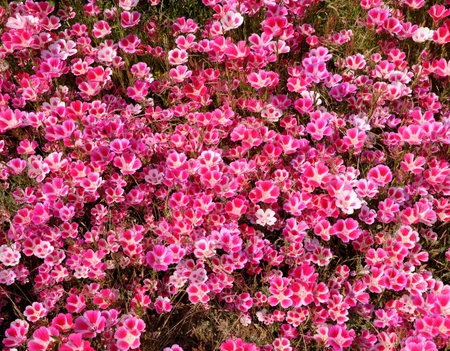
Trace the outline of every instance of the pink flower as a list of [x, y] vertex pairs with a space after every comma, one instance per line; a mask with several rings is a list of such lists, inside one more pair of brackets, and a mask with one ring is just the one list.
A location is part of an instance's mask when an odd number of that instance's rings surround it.
[[7, 347], [12, 348], [18, 346], [24, 343], [27, 339], [27, 333], [29, 328], [29, 324], [25, 321], [18, 319], [12, 322], [10, 326], [5, 332], [5, 337], [2, 342]]
[[172, 310], [172, 306], [170, 302], [170, 299], [166, 297], [164, 297], [158, 296], [154, 304], [156, 312], [159, 314], [167, 313], [171, 311]]
[[248, 206], [248, 201], [244, 198], [237, 197], [232, 200], [226, 203], [225, 208], [225, 210], [230, 216], [235, 217], [240, 217], [244, 214], [246, 213]]
[[336, 325], [331, 327], [328, 331], [328, 344], [334, 349], [332, 350], [340, 351], [348, 347], [352, 344], [354, 338], [354, 334], [353, 330], [348, 331], [344, 326]]
[[198, 239], [195, 243], [194, 255], [198, 258], [209, 258], [214, 256], [216, 252], [215, 248], [215, 244], [213, 240], [211, 240], [204, 238], [200, 238], [202, 239]]
[[188, 60], [188, 55], [186, 50], [180, 49], [173, 49], [168, 52], [168, 60], [170, 65], [180, 65], [186, 63]]
[[33, 334], [32, 338], [30, 340], [27, 345], [29, 351], [44, 351], [49, 350], [50, 343], [52, 342], [51, 334], [49, 329], [43, 326], [43, 327], [38, 328]]
[[273, 37], [278, 36], [282, 34], [284, 29], [288, 25], [288, 21], [286, 17], [276, 16], [271, 16], [266, 19], [263, 23], [263, 31], [268, 35]]
[[434, 5], [430, 7], [428, 11], [429, 15], [432, 17], [433, 21], [437, 22], [446, 17], [450, 15], [450, 9], [446, 9], [445, 6], [441, 5]]
[[140, 345], [140, 337], [141, 333], [145, 330], [145, 324], [143, 320], [139, 318], [135, 317], [129, 317], [125, 319], [125, 321], [120, 323], [118, 328], [113, 337], [116, 339], [116, 344], [119, 349], [123, 351], [126, 351], [130, 349], [137, 349]]
[[414, 336], [407, 338], [404, 343], [404, 345], [401, 349], [401, 351], [437, 351], [438, 349], [433, 341], [429, 340], [428, 341], [425, 337], [419, 336]]
[[270, 181], [256, 181], [256, 186], [249, 194], [250, 200], [254, 203], [260, 202], [269, 203], [273, 203], [277, 202], [278, 197], [280, 193], [279, 187]]
[[69, 68], [66, 65], [65, 61], [63, 61], [55, 57], [52, 57], [42, 63], [40, 69], [41, 74], [45, 77], [48, 78], [55, 78], [59, 77], [63, 74], [68, 72]]
[[384, 165], [379, 165], [369, 170], [367, 177], [368, 179], [374, 183], [379, 186], [383, 186], [389, 183], [392, 179], [392, 173], [389, 167], [388, 167]]
[[82, 339], [82, 334], [78, 333], [76, 334], [70, 334], [68, 338], [68, 341], [59, 347], [58, 351], [95, 351], [91, 346], [90, 342]]
[[324, 136], [329, 136], [332, 134], [333, 130], [326, 119], [322, 118], [318, 118], [314, 120], [314, 121], [307, 124], [306, 131], [310, 134], [313, 139], [318, 140], [322, 140]]
[[277, 73], [270, 71], [259, 70], [259, 72], [258, 73], [254, 72], [250, 74], [247, 76], [247, 80], [253, 88], [258, 89], [259, 89], [267, 87], [273, 87], [277, 85], [279, 77]]
[[301, 281], [295, 281], [291, 283], [290, 287], [293, 293], [292, 298], [294, 308], [295, 307], [306, 306], [314, 301], [313, 288], [313, 284]]
[[134, 174], [142, 165], [142, 163], [139, 158], [138, 159], [134, 153], [125, 153], [120, 156], [115, 157], [114, 160], [114, 166], [120, 168], [122, 174], [128, 175], [129, 174]]
[[1, 245], [0, 248], [0, 261], [3, 265], [8, 266], [16, 266], [20, 261], [21, 256], [20, 251], [14, 248], [10, 247], [6, 245]]
[[111, 32], [111, 28], [108, 23], [108, 22], [101, 20], [94, 24], [93, 29], [93, 35], [97, 38], [102, 38], [110, 34]]
[[133, 11], [131, 14], [129, 11], [125, 11], [121, 13], [121, 24], [123, 28], [128, 28], [136, 26], [139, 23], [140, 19], [140, 13], [136, 11]]
[[137, 48], [141, 42], [137, 35], [131, 34], [126, 37], [121, 39], [119, 42], [119, 46], [124, 52], [129, 53], [135, 53]]
[[82, 315], [84, 316], [78, 317], [75, 321], [74, 330], [76, 333], [80, 333], [86, 338], [94, 338], [97, 334], [102, 332], [105, 328], [106, 319], [102, 316], [100, 311], [88, 310]]
[[341, 209], [343, 213], [349, 214], [353, 214], [355, 210], [360, 209], [362, 205], [362, 200], [358, 197], [356, 192], [350, 189], [343, 189], [345, 190], [338, 191], [335, 195], [336, 203], [336, 207], [340, 208]]
[[31, 306], [28, 306], [25, 308], [24, 315], [27, 319], [27, 320], [31, 322], [35, 322], [44, 317], [47, 315], [47, 311], [44, 307], [44, 305], [38, 302], [34, 302]]
[[269, 290], [272, 295], [268, 299], [269, 304], [272, 306], [276, 306], [280, 303], [283, 308], [289, 308], [293, 303], [292, 299], [293, 291], [288, 287], [289, 283], [289, 278], [277, 277], [270, 281], [270, 286]]
[[210, 291], [207, 285], [203, 283], [199, 284], [192, 284], [185, 290], [188, 292], [188, 296], [191, 303], [196, 304], [199, 302], [203, 303], [201, 304], [206, 304], [209, 300], [210, 299], [208, 295], [209, 291]]
[[183, 65], [179, 65], [175, 68], [173, 68], [169, 71], [169, 75], [173, 80], [175, 82], [180, 83], [191, 76], [193, 72], [189, 70], [187, 66]]
[[177, 344], [175, 344], [170, 347], [164, 348], [163, 351], [183, 351], [183, 349]]
[[256, 351], [257, 349], [256, 345], [252, 343], [251, 344], [247, 343], [245, 343], [242, 339], [238, 338], [232, 338], [234, 339], [229, 339], [222, 343], [220, 347], [220, 351]]
[[445, 26], [442, 26], [435, 30], [433, 34], [433, 38], [432, 38], [435, 43], [440, 44], [442, 45], [450, 42], [450, 30], [449, 28]]
[[127, 87], [127, 95], [134, 100], [139, 101], [145, 100], [145, 99], [148, 94], [150, 83], [146, 81], [140, 80], [136, 80], [136, 81], [133, 86]]
[[348, 242], [351, 240], [355, 240], [362, 234], [357, 221], [351, 218], [344, 219], [340, 219], [331, 227], [330, 232], [331, 235], [336, 235], [344, 242]]
[[169, 265], [173, 263], [173, 253], [166, 247], [162, 245], [155, 245], [152, 251], [148, 252], [146, 256], [147, 263], [154, 269], [158, 271], [166, 271]]
[[72, 315], [70, 314], [64, 314], [60, 313], [54, 318], [53, 319], [51, 324], [56, 330], [64, 332], [71, 330], [73, 327], [73, 322]]
[[125, 10], [128, 11], [133, 7], [134, 7], [138, 4], [139, 0], [119, 0], [119, 7], [120, 7]]
[[247, 312], [253, 305], [253, 300], [250, 295], [249, 293], [243, 293], [236, 297], [236, 299], [235, 304], [238, 309], [243, 312]]
[[67, 298], [66, 303], [66, 305], [65, 305], [68, 312], [73, 313], [80, 313], [86, 306], [86, 300], [84, 295], [83, 294], [75, 295], [77, 294], [72, 294]]
[[8, 108], [8, 109], [1, 111], [0, 112], [0, 132], [4, 133], [8, 130], [17, 128], [22, 125], [23, 121], [23, 115], [21, 111], [17, 109], [15, 110], [14, 111]]
[[92, 302], [101, 309], [107, 309], [110, 305], [111, 303], [115, 302], [116, 298], [116, 294], [110, 289], [102, 289], [101, 291], [94, 295]]
[[316, 187], [320, 186], [330, 178], [329, 172], [329, 168], [325, 164], [324, 162], [318, 162], [312, 165], [307, 161], [303, 167], [302, 181], [303, 179], [308, 185], [312, 187]]

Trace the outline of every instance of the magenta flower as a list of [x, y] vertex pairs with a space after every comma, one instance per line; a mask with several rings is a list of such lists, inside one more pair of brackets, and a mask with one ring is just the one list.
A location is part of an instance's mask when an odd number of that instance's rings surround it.
[[146, 258], [148, 264], [154, 269], [158, 271], [163, 271], [167, 270], [169, 265], [173, 263], [173, 252], [166, 247], [162, 245], [155, 245], [153, 249], [147, 253]]
[[245, 343], [242, 339], [238, 338], [232, 338], [234, 339], [229, 339], [222, 343], [220, 347], [220, 351], [235, 351], [239, 350], [246, 351], [256, 351], [257, 349], [256, 345], [252, 343], [253, 344]]
[[86, 306], [86, 300], [84, 295], [83, 294], [75, 295], [77, 294], [72, 294], [67, 298], [66, 303], [66, 308], [68, 312], [73, 313], [80, 313]]
[[140, 19], [141, 16], [139, 12], [135, 11], [134, 10], [131, 14], [129, 11], [125, 11], [121, 13], [121, 24], [123, 28], [128, 28], [136, 26], [139, 23]]
[[35, 331], [27, 345], [29, 351], [43, 351], [48, 350], [50, 345], [53, 340], [51, 336], [53, 336], [52, 335], [49, 329], [43, 326], [42, 326]]
[[74, 334], [70, 334], [67, 342], [63, 344], [59, 347], [59, 351], [95, 351], [91, 346], [90, 342], [82, 339], [82, 334], [78, 333]]
[[169, 64], [174, 66], [183, 64], [187, 62], [188, 58], [188, 54], [186, 50], [180, 49], [174, 49], [168, 52], [168, 58]]
[[425, 337], [419, 336], [413, 336], [408, 338], [407, 338], [404, 345], [401, 349], [401, 351], [437, 351], [438, 349], [436, 345], [433, 341], [429, 340], [428, 341]]
[[347, 242], [351, 240], [355, 240], [362, 234], [357, 221], [351, 218], [348, 218], [344, 220], [340, 219], [331, 227], [330, 232], [331, 235], [337, 235], [342, 241]]
[[2, 342], [7, 347], [11, 348], [22, 345], [27, 339], [27, 333], [29, 328], [29, 324], [25, 321], [17, 319], [12, 322], [10, 326], [5, 332], [5, 337]]
[[97, 334], [102, 332], [105, 328], [106, 319], [102, 316], [100, 311], [88, 310], [82, 315], [84, 316], [78, 317], [75, 321], [74, 328], [74, 332], [82, 334], [83, 337], [88, 338], [94, 338]]
[[389, 167], [383, 165], [379, 165], [369, 170], [367, 177], [368, 179], [374, 183], [379, 186], [383, 186], [387, 184], [392, 180], [393, 176], [391, 171]]
[[354, 334], [353, 330], [348, 331], [344, 326], [336, 325], [331, 327], [328, 331], [328, 344], [334, 349], [332, 350], [340, 351], [348, 347], [352, 344], [354, 337], [352, 334]]
[[259, 70], [259, 72], [258, 73], [254, 72], [248, 75], [247, 79], [251, 86], [256, 89], [259, 89], [267, 87], [273, 87], [277, 85], [278, 84], [278, 80], [279, 78], [277, 73], [269, 71]]
[[448, 16], [450, 16], [450, 9], [446, 9], [445, 6], [441, 5], [434, 5], [430, 7], [428, 11], [429, 15], [432, 17], [433, 21], [437, 22], [444, 18]]

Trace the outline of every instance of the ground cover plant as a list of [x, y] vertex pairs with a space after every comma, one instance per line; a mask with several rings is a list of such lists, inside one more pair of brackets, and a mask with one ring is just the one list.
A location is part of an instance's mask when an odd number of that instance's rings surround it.
[[286, 351], [303, 350], [449, 350], [450, 324], [450, 98], [450, 1], [413, 0], [173, 0], [63, 1], [43, 2], [29, 1], [0, 3], [0, 337], [3, 351], [40, 350]]

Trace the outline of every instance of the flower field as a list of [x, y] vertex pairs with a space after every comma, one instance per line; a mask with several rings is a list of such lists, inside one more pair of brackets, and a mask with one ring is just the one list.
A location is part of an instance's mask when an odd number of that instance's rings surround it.
[[8, 2], [0, 2], [0, 339], [1, 351], [129, 351], [307, 351], [312, 350], [429, 351], [450, 350], [450, 0], [385, 0], [69, 0]]

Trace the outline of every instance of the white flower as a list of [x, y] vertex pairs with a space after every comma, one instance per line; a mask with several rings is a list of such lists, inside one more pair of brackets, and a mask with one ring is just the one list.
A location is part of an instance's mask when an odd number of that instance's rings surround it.
[[267, 105], [261, 112], [261, 117], [265, 118], [266, 119], [270, 122], [277, 122], [281, 117], [283, 113], [282, 110], [279, 109], [275, 107], [271, 104], [267, 104]]
[[119, 0], [119, 7], [120, 7], [125, 10], [128, 11], [133, 7], [135, 7], [138, 3], [139, 0]]
[[1, 263], [6, 266], [15, 266], [20, 263], [20, 258], [21, 256], [19, 251], [6, 245], [2, 245], [1, 247], [0, 245], [0, 263]]
[[423, 41], [431, 40], [433, 35], [434, 31], [426, 27], [420, 27], [413, 33], [412, 37], [413, 41], [420, 43], [425, 42]]
[[240, 323], [244, 326], [249, 326], [251, 324], [252, 320], [250, 316], [251, 315], [246, 314], [242, 314], [239, 319]]
[[276, 223], [275, 213], [273, 210], [269, 209], [266, 210], [258, 209], [255, 214], [257, 219], [256, 223], [263, 226], [269, 225], [270, 226]]

